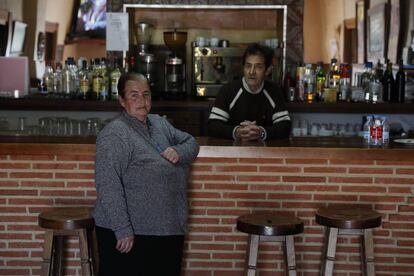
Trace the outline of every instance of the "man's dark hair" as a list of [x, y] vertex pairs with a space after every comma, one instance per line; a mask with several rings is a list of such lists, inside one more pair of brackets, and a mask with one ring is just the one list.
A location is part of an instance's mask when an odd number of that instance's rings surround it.
[[121, 76], [119, 79], [117, 86], [118, 89], [118, 93], [120, 97], [124, 98], [125, 94], [125, 88], [126, 82], [131, 81], [138, 81], [148, 83], [148, 81], [145, 76], [139, 73], [132, 72], [128, 72], [121, 75]]
[[243, 65], [245, 64], [246, 60], [247, 57], [253, 55], [258, 55], [263, 57], [265, 61], [265, 65], [266, 69], [270, 66], [272, 65], [273, 53], [272, 49], [266, 46], [258, 44], [259, 43], [253, 43], [248, 45], [243, 55]]

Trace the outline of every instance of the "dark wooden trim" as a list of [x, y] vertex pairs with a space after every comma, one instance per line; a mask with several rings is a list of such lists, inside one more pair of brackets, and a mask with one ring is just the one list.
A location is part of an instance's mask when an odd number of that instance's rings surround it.
[[45, 32], [56, 33], [58, 33], [58, 30], [59, 24], [55, 22], [51, 22], [47, 21], [45, 23]]
[[[68, 111], [120, 111], [121, 107], [118, 101], [85, 101], [79, 100], [51, 99], [40, 97], [32, 97], [34, 98], [11, 99], [0, 99], [0, 110], [45, 110]], [[414, 104], [410, 103], [398, 104], [400, 103], [380, 103], [376, 104], [364, 103], [352, 103], [348, 102], [334, 103], [329, 103], [317, 102], [313, 103], [299, 102], [287, 102], [289, 112], [296, 113], [346, 113], [373, 114], [377, 113], [390, 114], [414, 114]], [[205, 100], [195, 101], [191, 100], [177, 101], [159, 101], [153, 100], [153, 111], [157, 111], [161, 110], [168, 111], [209, 111], [213, 104], [213, 101]]]

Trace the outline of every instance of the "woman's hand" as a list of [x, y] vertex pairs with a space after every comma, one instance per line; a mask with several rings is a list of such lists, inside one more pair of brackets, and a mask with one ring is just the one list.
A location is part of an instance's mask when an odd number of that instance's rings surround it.
[[122, 239], [118, 240], [116, 245], [116, 249], [122, 253], [127, 253], [132, 249], [134, 242], [134, 235], [131, 235], [127, 237]]
[[161, 156], [165, 158], [167, 160], [174, 164], [178, 162], [179, 160], [179, 156], [175, 149], [171, 147], [169, 147], [165, 149], [164, 152], [161, 153]]

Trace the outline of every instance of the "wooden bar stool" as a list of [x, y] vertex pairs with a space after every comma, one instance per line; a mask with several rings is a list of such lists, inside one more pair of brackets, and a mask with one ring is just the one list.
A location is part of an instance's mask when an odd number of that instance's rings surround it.
[[94, 225], [94, 220], [91, 214], [91, 208], [83, 207], [72, 207], [68, 208], [58, 208], [40, 213], [38, 217], [38, 223], [40, 227], [46, 229], [44, 243], [43, 259], [41, 271], [41, 276], [58, 275], [63, 275], [63, 236], [78, 236], [80, 253], [82, 276], [88, 276], [97, 275], [97, 271], [98, 265], [96, 235]]
[[289, 276], [293, 276], [296, 275], [296, 267], [295, 256], [294, 239], [293, 235], [298, 234], [303, 232], [304, 224], [302, 220], [294, 216], [281, 216], [274, 213], [262, 213], [258, 214], [251, 214], [238, 217], [237, 222], [237, 229], [242, 232], [249, 234], [247, 260], [246, 275], [251, 276], [255, 275], [256, 271], [257, 260], [259, 241], [278, 241], [284, 243], [283, 249], [287, 262], [286, 270]]
[[363, 236], [363, 245], [361, 255], [364, 275], [374, 276], [375, 274], [373, 242], [372, 228], [379, 227], [382, 221], [381, 214], [369, 209], [357, 208], [351, 206], [347, 208], [342, 208], [326, 207], [318, 209], [316, 213], [316, 222], [321, 225], [327, 227], [326, 232], [325, 248], [323, 266], [321, 271], [321, 275], [333, 275], [333, 270], [336, 250], [337, 238], [338, 235], [358, 235]]

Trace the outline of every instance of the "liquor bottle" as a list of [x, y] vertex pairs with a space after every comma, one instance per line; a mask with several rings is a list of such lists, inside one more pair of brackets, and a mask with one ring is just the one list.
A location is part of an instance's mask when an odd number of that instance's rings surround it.
[[78, 73], [80, 85], [79, 91], [80, 89], [79, 98], [85, 100], [86, 100], [88, 96], [88, 93], [90, 89], [89, 74], [87, 67], [87, 62], [86, 60], [82, 60], [82, 66]]
[[121, 76], [121, 71], [119, 67], [118, 60], [116, 57], [114, 60], [114, 67], [110, 75], [111, 87], [111, 99], [113, 100], [117, 100], [119, 95], [118, 93], [118, 89], [117, 87], [119, 79]]
[[99, 99], [99, 94], [101, 90], [102, 78], [102, 76], [100, 72], [100, 62], [99, 58], [96, 58], [94, 63], [93, 72], [92, 89], [91, 100], [95, 100]]
[[385, 102], [389, 102], [393, 101], [394, 98], [395, 100], [394, 92], [395, 94], [395, 83], [394, 78], [392, 72], [392, 63], [388, 61], [386, 69], [384, 73], [383, 80], [383, 101]]
[[372, 62], [366, 62], [365, 65], [364, 71], [361, 76], [361, 84], [364, 91], [364, 98], [365, 102], [370, 102], [371, 100], [370, 86], [369, 85], [373, 76], [372, 69], [373, 65]]
[[53, 86], [54, 96], [59, 97], [62, 95], [63, 87], [62, 67], [61, 63], [56, 63], [56, 68], [53, 77]]
[[63, 88], [62, 92], [62, 96], [65, 98], [69, 98], [71, 90], [71, 74], [68, 65], [68, 60], [66, 60], [65, 63], [65, 65], [62, 71]]
[[348, 64], [341, 64], [340, 67], [340, 81], [338, 91], [338, 101], [350, 101], [351, 99], [351, 81]]
[[44, 83], [46, 87], [46, 91], [48, 96], [52, 96], [53, 94], [53, 69], [50, 63], [48, 63], [45, 69], [45, 72], [43, 76], [43, 83]]
[[93, 93], [93, 79], [94, 59], [90, 59], [90, 61], [88, 65], [88, 70], [87, 68], [89, 83], [89, 92], [88, 90], [89, 95], [87, 95], [87, 99], [92, 99], [92, 97], [91, 93]]
[[383, 93], [382, 74], [382, 70], [376, 70], [372, 78], [371, 79], [369, 86], [370, 94], [370, 102], [373, 103], [377, 103], [382, 102], [383, 98]]
[[295, 99], [295, 89], [296, 85], [295, 81], [294, 72], [288, 66], [288, 70], [285, 77], [284, 83], [286, 91], [287, 101], [293, 102]]
[[384, 73], [383, 66], [380, 61], [381, 60], [378, 60], [375, 68], [375, 72], [380, 76], [381, 76], [381, 82], [382, 80], [383, 75]]
[[70, 97], [71, 99], [75, 99], [79, 98], [79, 93], [80, 93], [79, 89], [79, 85], [78, 70], [73, 57], [68, 57], [68, 67], [70, 75]]
[[396, 81], [395, 85], [396, 89], [397, 102], [402, 103], [406, 102], [405, 101], [405, 80], [406, 76], [404, 71], [403, 68], [403, 61], [401, 58], [399, 61], [399, 69], [396, 75]]
[[316, 94], [315, 96], [317, 101], [323, 101], [323, 90], [325, 87], [325, 83], [326, 79], [325, 74], [323, 70], [323, 63], [319, 61], [316, 70], [316, 77], [315, 75], [316, 83]]
[[305, 72], [303, 77], [304, 87], [304, 97], [305, 101], [310, 103], [314, 101], [315, 97], [315, 77], [313, 73], [312, 66], [312, 64], [307, 64], [305, 67]]
[[296, 88], [295, 93], [294, 100], [297, 101], [301, 102], [304, 101], [304, 79], [305, 67], [298, 65], [296, 69]]
[[332, 88], [336, 88], [339, 86], [340, 76], [339, 70], [336, 57], [335, 59], [334, 57], [331, 61], [330, 71], [328, 73], [328, 78], [327, 76], [328, 83], [328, 87]]
[[99, 98], [101, 101], [105, 101], [108, 100], [109, 95], [108, 90], [109, 79], [108, 76], [106, 63], [106, 59], [104, 58], [101, 59], [99, 74], [100, 72], [101, 78], [101, 83], [99, 93]]

